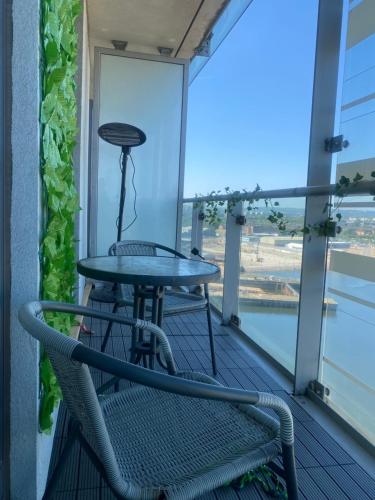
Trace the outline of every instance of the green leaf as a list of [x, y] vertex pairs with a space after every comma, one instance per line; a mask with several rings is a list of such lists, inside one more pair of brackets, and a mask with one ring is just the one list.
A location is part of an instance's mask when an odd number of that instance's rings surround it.
[[74, 20], [81, 12], [82, 10], [82, 5], [80, 1], [74, 1], [72, 7], [72, 16]]
[[45, 25], [45, 31], [46, 35], [50, 34], [51, 36], [57, 40], [59, 40], [60, 35], [59, 24], [59, 20], [55, 12], [48, 12], [47, 19], [47, 21]]
[[44, 239], [43, 244], [46, 249], [47, 249], [50, 256], [52, 258], [57, 254], [56, 243], [55, 239], [53, 236], [49, 235]]
[[71, 51], [71, 47], [74, 43], [75, 42], [75, 38], [74, 34], [69, 33], [65, 31], [62, 33], [61, 40], [61, 44], [65, 51], [69, 53]]
[[47, 43], [45, 50], [46, 65], [55, 65], [59, 58], [59, 52], [57, 44], [54, 40], [52, 40]]
[[65, 67], [56, 68], [51, 72], [47, 78], [46, 91], [46, 93], [49, 93], [55, 85], [58, 86], [62, 83], [66, 75], [66, 67], [64, 66]]
[[57, 101], [57, 95], [51, 93], [46, 96], [46, 97], [43, 102], [41, 108], [41, 123], [47, 123], [50, 119], [55, 109]]
[[339, 185], [342, 186], [348, 186], [350, 183], [350, 179], [347, 177], [343, 175], [342, 175], [339, 180]]

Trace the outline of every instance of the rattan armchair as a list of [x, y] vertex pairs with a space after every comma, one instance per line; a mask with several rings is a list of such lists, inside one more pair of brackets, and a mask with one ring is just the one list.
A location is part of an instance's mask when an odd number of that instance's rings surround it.
[[[20, 322], [27, 331], [42, 344], [50, 359], [72, 420], [69, 436], [59, 463], [50, 477], [43, 499], [51, 498], [58, 478], [76, 439], [80, 441], [81, 445], [117, 497], [131, 499], [192, 499], [218, 487], [255, 467], [265, 464], [282, 455], [289, 500], [297, 499], [297, 486], [293, 442], [293, 420], [288, 406], [282, 399], [271, 394], [223, 387], [213, 379], [201, 373], [178, 373], [167, 338], [161, 329], [148, 322], [123, 317], [73, 305], [48, 302], [32, 302], [23, 306], [19, 313]], [[143, 328], [157, 335], [169, 374], [156, 372], [115, 358], [87, 347], [80, 342], [56, 331], [43, 321], [44, 311], [77, 314]], [[89, 366], [135, 383], [125, 390], [106, 395], [103, 388], [95, 390]], [[261, 406], [274, 409], [280, 422], [260, 410]]]

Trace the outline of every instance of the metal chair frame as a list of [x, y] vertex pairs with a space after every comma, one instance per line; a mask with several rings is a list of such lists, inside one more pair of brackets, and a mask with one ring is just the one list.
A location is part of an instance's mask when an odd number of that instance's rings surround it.
[[[124, 479], [121, 475], [98, 400], [98, 394], [103, 394], [117, 379], [124, 379], [142, 386], [158, 390], [159, 398], [169, 393], [191, 398], [196, 398], [238, 405], [238, 411], [243, 411], [247, 408], [263, 419], [265, 425], [278, 425], [276, 421], [254, 407], [264, 407], [274, 409], [279, 419], [279, 436], [281, 448], [272, 446], [272, 452], [267, 452], [262, 443], [255, 463], [251, 458], [253, 466], [272, 461], [279, 451], [282, 457], [284, 471], [271, 462], [272, 468], [285, 476], [289, 500], [298, 500], [298, 492], [294, 453], [294, 443], [293, 420], [289, 407], [281, 398], [272, 394], [225, 387], [206, 375], [191, 372], [188, 378], [184, 378], [177, 372], [172, 353], [166, 336], [160, 328], [148, 322], [118, 316], [75, 305], [50, 302], [31, 302], [23, 306], [19, 312], [19, 319], [24, 328], [35, 338], [40, 341], [48, 354], [62, 389], [64, 399], [73, 418], [71, 422], [69, 436], [58, 464], [52, 474], [45, 491], [43, 500], [52, 498], [59, 477], [72, 449], [74, 442], [78, 439], [96, 468], [103, 476], [117, 498], [162, 498], [163, 490], [144, 490], [129, 478]], [[157, 372], [129, 363], [92, 349], [75, 340], [56, 331], [44, 322], [43, 313], [49, 311], [74, 314], [115, 322], [126, 325], [140, 327], [150, 331], [158, 337], [167, 365], [169, 374]], [[190, 499], [217, 487], [238, 475], [239, 469], [246, 467], [246, 462], [242, 462], [242, 466], [228, 464], [220, 466], [220, 470], [210, 469], [208, 482], [204, 473], [189, 481], [186, 486], [176, 485], [177, 489], [169, 492], [170, 498]], [[95, 392], [88, 366], [112, 375], [113, 379]], [[125, 394], [126, 390], [117, 394]]]
[[[171, 248], [157, 243], [138, 240], [127, 240], [111, 244], [108, 254], [112, 256], [121, 255], [150, 255], [157, 256], [157, 249], [172, 255], [177, 258], [188, 259], [185, 255]], [[167, 308], [163, 314], [164, 317], [201, 311], [206, 311], [209, 339], [212, 367], [213, 373], [216, 377], [217, 371], [214, 336], [211, 313], [211, 309], [208, 285], [204, 283], [204, 294], [200, 303], [194, 304], [187, 310], [181, 309], [176, 309], [169, 313]], [[133, 302], [120, 297], [117, 289], [113, 294], [113, 299], [114, 303], [112, 313], [116, 313], [120, 307], [133, 306]], [[138, 312], [141, 318], [145, 318], [146, 299], [150, 297], [150, 291], [148, 295], [140, 293], [139, 300], [139, 308]], [[109, 323], [101, 347], [101, 352], [105, 352], [113, 324]], [[151, 311], [151, 321], [161, 326], [161, 317], [160, 312]], [[194, 294], [184, 292], [180, 294], [182, 299], [186, 299], [189, 295], [193, 297]], [[166, 295], [173, 295], [178, 298], [179, 292], [166, 291]], [[147, 366], [146, 356], [143, 356], [143, 364]], [[139, 357], [132, 359], [132, 361], [137, 362], [141, 361]], [[153, 357], [151, 355], [149, 364], [152, 364]], [[149, 250], [149, 252], [144, 254], [139, 252]], [[154, 340], [155, 339], [151, 339], [151, 344]]]

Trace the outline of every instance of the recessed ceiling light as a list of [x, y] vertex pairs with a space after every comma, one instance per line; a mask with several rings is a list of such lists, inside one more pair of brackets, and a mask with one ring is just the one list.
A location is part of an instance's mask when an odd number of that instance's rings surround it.
[[103, 32], [108, 32], [109, 30], [110, 29], [104, 27], [99, 29]]
[[157, 48], [160, 54], [166, 56], [171, 56], [172, 53], [174, 49], [173, 48], [165, 47], [159, 47], [161, 46], [157, 47]]
[[125, 50], [128, 43], [127, 41], [113, 40], [112, 39], [112, 44], [116, 50]]

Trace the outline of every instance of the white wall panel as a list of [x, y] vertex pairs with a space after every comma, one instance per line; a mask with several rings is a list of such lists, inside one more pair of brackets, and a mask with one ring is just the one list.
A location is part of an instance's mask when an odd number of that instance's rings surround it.
[[[96, 87], [96, 114], [93, 133], [97, 138], [97, 126], [110, 122], [120, 122], [134, 125], [144, 131], [147, 138], [146, 143], [131, 150], [135, 166], [135, 177], [134, 182], [137, 193], [136, 208], [138, 217], [135, 223], [123, 233], [123, 239], [140, 239], [154, 241], [174, 247], [176, 240], [177, 209], [181, 163], [181, 150], [184, 144], [184, 64], [126, 57], [101, 53], [96, 60], [100, 65], [98, 81]], [[121, 149], [97, 139], [97, 187], [96, 254], [101, 255], [106, 254], [110, 245], [116, 240], [116, 221], [118, 209], [121, 173], [119, 163]], [[128, 163], [126, 186], [126, 198], [123, 227], [127, 226], [134, 218], [134, 190], [132, 184], [133, 166], [130, 159]]]

